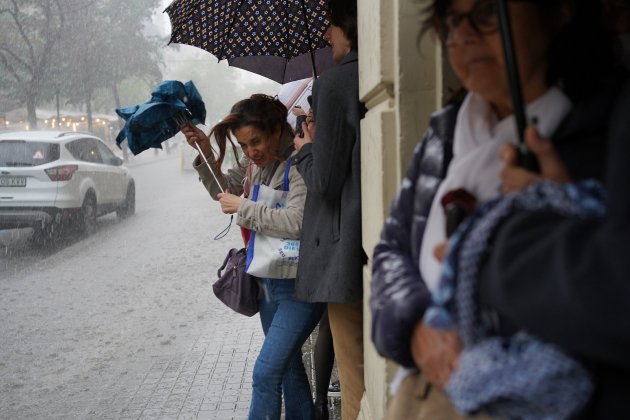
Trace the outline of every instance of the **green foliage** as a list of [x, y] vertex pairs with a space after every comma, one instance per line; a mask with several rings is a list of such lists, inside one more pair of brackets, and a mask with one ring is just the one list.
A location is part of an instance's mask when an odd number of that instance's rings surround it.
[[145, 28], [154, 12], [162, 5], [160, 0], [0, 0], [0, 107], [0, 112], [22, 105], [27, 105], [31, 122], [35, 119], [35, 106], [43, 101], [52, 101], [58, 94], [63, 105], [71, 104], [91, 107], [92, 101], [100, 108], [109, 112], [118, 105], [120, 86], [126, 80], [143, 80], [144, 84], [135, 82], [139, 89], [146, 84], [155, 85], [160, 79], [161, 46], [167, 42], [145, 34]]
[[36, 103], [42, 96], [42, 91], [46, 88], [47, 75], [64, 26], [66, 17], [64, 0], [0, 0], [0, 62], [0, 99], [1, 103], [16, 103], [25, 104], [29, 112], [29, 119], [34, 122], [34, 112]]
[[193, 80], [203, 97], [207, 108], [207, 125], [212, 126], [227, 114], [235, 102], [256, 92], [276, 94], [279, 87], [276, 83], [244, 71], [228, 67], [226, 62], [219, 62], [209, 53], [191, 46], [168, 45], [168, 39], [150, 35], [158, 29], [152, 25], [152, 18], [163, 10], [164, 2], [159, 0], [0, 0], [0, 109], [0, 113], [28, 104], [31, 121], [35, 119], [35, 107], [41, 105], [54, 106], [57, 95], [63, 108], [71, 107], [99, 112], [113, 113], [114, 108], [145, 102], [150, 96], [151, 90], [163, 80], [174, 79], [184, 81]]
[[[137, 0], [130, 2], [123, 0], [102, 0], [90, 7], [89, 20], [81, 19], [74, 20], [69, 26], [65, 43], [69, 56], [64, 61], [69, 77], [65, 79], [64, 95], [74, 104], [86, 103], [93, 100], [99, 88], [101, 92], [109, 90], [109, 95], [100, 94], [97, 102], [110, 111], [115, 107], [120, 105], [120, 83], [131, 77], [140, 78], [151, 84], [160, 79], [159, 62], [161, 58], [159, 46], [160, 40], [145, 35], [144, 28], [159, 5], [159, 0]], [[110, 97], [109, 103], [104, 99]]]

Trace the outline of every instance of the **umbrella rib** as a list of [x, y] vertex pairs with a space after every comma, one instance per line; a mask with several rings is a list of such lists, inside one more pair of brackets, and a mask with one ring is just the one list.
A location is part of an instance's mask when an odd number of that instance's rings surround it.
[[229, 37], [232, 30], [237, 13], [240, 12], [242, 6], [245, 0], [241, 0], [237, 9], [236, 8], [236, 13], [232, 13], [232, 18], [229, 25], [227, 33], [226, 38], [223, 43], [222, 48], [220, 54], [217, 58], [218, 58], [220, 62], [224, 53], [227, 39]]
[[[284, 5], [284, 20], [287, 25], [289, 24], [287, 11], [289, 6], [288, 4], [290, 0], [285, 0]], [[286, 41], [288, 38], [288, 27], [286, 27], [285, 39], [285, 44], [287, 48], [288, 51], [289, 49], [288, 55], [291, 56], [291, 50], [292, 48], [289, 42]], [[285, 81], [287, 67], [289, 59], [285, 59], [285, 60], [282, 78], [283, 81]]]
[[174, 0], [163, 10], [162, 14], [163, 13], [167, 12], [170, 7], [171, 9], [171, 6], [174, 6], [172, 5], [178, 1], [179, 0]]
[[196, 142], [195, 141], [195, 146], [196, 146], [200, 154], [205, 162], [213, 177], [222, 193], [224, 193], [225, 192], [213, 170], [209, 162], [204, 154], [201, 149], [198, 143]]
[[[291, 56], [291, 51], [292, 47], [290, 43], [289, 41], [288, 43], [289, 22], [288, 17], [289, 0], [285, 0], [284, 3], [284, 11], [283, 9], [284, 17], [284, 21], [286, 25], [285, 28], [285, 32], [284, 37], [285, 41], [285, 45], [289, 51], [288, 55]], [[286, 72], [286, 66], [285, 68], [285, 74]], [[284, 74], [283, 76], [283, 81], [284, 79]]]
[[314, 54], [313, 51], [313, 47], [310, 34], [309, 21], [306, 12], [305, 0], [301, 0], [302, 8], [304, 16], [306, 29], [309, 52], [311, 59], [312, 68], [313, 72], [313, 78], [317, 79], [317, 74]]
[[174, 36], [173, 27], [173, 21], [172, 21], [170, 13], [168, 13], [169, 9], [179, 0], [173, 0], [163, 11], [162, 13], [167, 13], [168, 17], [169, 17], [169, 21], [171, 24], [171, 35], [170, 37], [167, 45], [170, 45], [173, 41]]

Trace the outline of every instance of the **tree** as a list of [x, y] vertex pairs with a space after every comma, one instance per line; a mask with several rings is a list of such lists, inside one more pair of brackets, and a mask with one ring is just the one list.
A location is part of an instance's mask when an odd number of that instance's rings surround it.
[[[159, 68], [160, 56], [158, 39], [144, 35], [144, 28], [161, 0], [136, 0], [130, 2], [120, 0], [0, 0], [0, 105], [0, 110], [19, 105], [26, 105], [29, 123], [33, 129], [37, 126], [36, 108], [41, 101], [61, 98], [63, 102], [85, 107], [90, 117], [95, 95], [105, 89], [110, 92], [112, 99], [108, 107], [120, 106], [119, 87], [124, 80], [134, 77], [144, 80], [150, 85], [155, 84], [161, 77]], [[87, 120], [91, 129], [91, 118]]]
[[157, 0], [139, 0], [132, 2], [124, 0], [114, 0], [119, 3], [118, 8], [125, 8], [125, 13], [121, 13], [112, 17], [114, 26], [120, 29], [112, 33], [112, 45], [118, 46], [114, 53], [114, 59], [117, 59], [117, 65], [111, 67], [110, 84], [116, 108], [121, 107], [119, 88], [124, 81], [131, 78], [139, 78], [143, 80], [150, 86], [156, 85], [162, 77], [159, 67], [163, 60], [161, 46], [165, 44], [165, 40], [144, 33], [144, 24], [148, 23], [152, 14], [161, 3]]
[[46, 80], [46, 71], [49, 67], [56, 46], [65, 26], [65, 14], [63, 0], [0, 0], [0, 25], [3, 29], [0, 33], [0, 84], [1, 96], [12, 98], [26, 105], [30, 127], [37, 128], [36, 107]]
[[68, 54], [65, 60], [67, 77], [64, 92], [71, 103], [85, 105], [88, 119], [88, 128], [92, 129], [92, 106], [96, 92], [106, 89], [111, 92], [115, 107], [121, 107], [119, 91], [120, 84], [125, 80], [132, 77], [138, 77], [152, 84], [161, 78], [158, 65], [160, 58], [157, 39], [144, 35], [143, 28], [158, 4], [158, 0], [137, 0], [133, 2], [126, 2], [122, 0], [106, 0], [94, 5], [90, 11], [90, 19], [77, 19], [68, 25], [67, 37], [62, 41]]

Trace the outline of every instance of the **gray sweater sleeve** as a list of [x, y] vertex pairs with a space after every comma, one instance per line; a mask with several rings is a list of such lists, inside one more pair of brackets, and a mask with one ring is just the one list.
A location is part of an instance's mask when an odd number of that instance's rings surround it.
[[[219, 172], [215, 174], [224, 190], [228, 190], [232, 194], [240, 196], [243, 192], [243, 181], [245, 176], [245, 172], [249, 161], [247, 157], [243, 157], [237, 165], [228, 170], [226, 174]], [[193, 167], [198, 173], [201, 181], [206, 189], [214, 200], [217, 200], [217, 196], [221, 191], [216, 181], [205, 162], [200, 156], [197, 156], [193, 162]], [[211, 155], [208, 159], [211, 165], [216, 161]]]
[[[286, 207], [281, 209], [271, 208], [263, 204], [254, 202], [248, 199], [242, 202], [237, 213], [238, 216], [237, 221], [237, 225], [274, 237], [292, 239], [299, 239], [301, 231], [305, 199], [306, 199], [306, 187], [304, 181], [294, 165], [289, 169], [289, 191], [287, 197]], [[271, 186], [277, 189], [282, 183], [285, 165], [281, 165], [274, 176], [272, 181]]]

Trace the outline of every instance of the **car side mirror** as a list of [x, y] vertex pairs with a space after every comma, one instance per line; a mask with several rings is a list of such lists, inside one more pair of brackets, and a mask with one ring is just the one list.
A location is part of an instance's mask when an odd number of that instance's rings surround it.
[[112, 160], [112, 164], [115, 166], [120, 166], [122, 165], [124, 161], [119, 157], [115, 156]]

